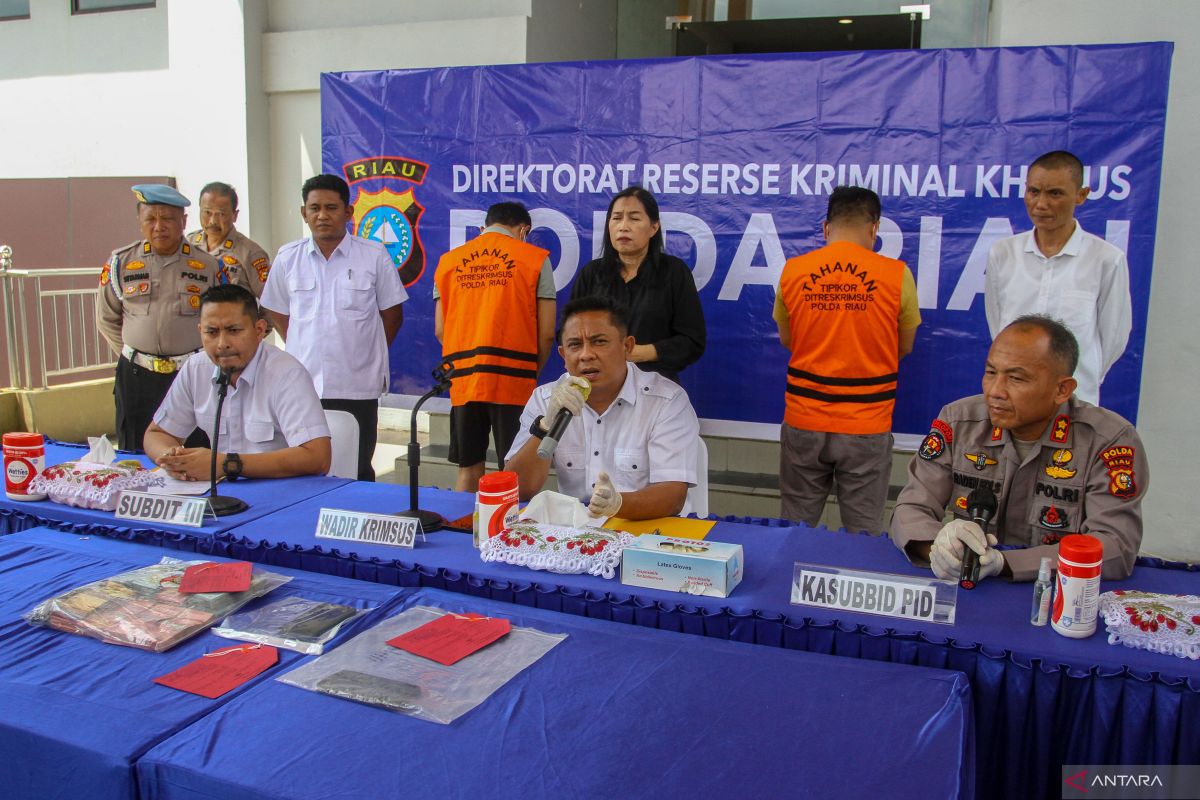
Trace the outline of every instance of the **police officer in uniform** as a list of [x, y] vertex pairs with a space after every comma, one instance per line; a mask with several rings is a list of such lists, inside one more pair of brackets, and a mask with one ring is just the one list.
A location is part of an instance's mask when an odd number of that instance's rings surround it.
[[[1013, 320], [994, 340], [986, 363], [982, 393], [944, 406], [909, 467], [909, 479], [897, 501], [890, 532], [891, 538], [915, 564], [928, 564], [937, 577], [958, 580], [966, 547], [980, 555], [980, 577], [999, 575], [1018, 581], [1035, 580], [1042, 556], [1057, 557], [1057, 540], [1069, 533], [1086, 533], [1103, 541], [1102, 574], [1105, 580], [1125, 578], [1131, 573], [1143, 534], [1141, 503], [1150, 482], [1143, 444], [1131, 423], [1114, 413], [1074, 397], [1079, 348], [1073, 334], [1061, 323], [1044, 316], [1030, 315]], [[986, 534], [969, 517], [967, 498], [980, 485], [993, 489], [999, 505]], [[1023, 548], [997, 550], [997, 543]], [[947, 508], [954, 519], [942, 524]]]
[[[117, 365], [114, 392], [119, 448], [140, 450], [143, 436], [180, 367], [201, 347], [198, 324], [201, 293], [217, 282], [217, 260], [187, 242], [184, 236], [188, 199], [168, 185], [144, 184], [133, 187], [142, 239], [113, 252], [101, 273], [96, 305], [98, 330], [120, 357]], [[203, 445], [205, 437], [189, 441], [190, 446]]]
[[236, 229], [235, 224], [238, 217], [238, 196], [236, 190], [228, 183], [212, 182], [202, 188], [199, 201], [201, 229], [190, 232], [187, 236], [189, 242], [213, 256], [218, 262], [218, 284], [238, 284], [250, 290], [257, 298], [261, 296], [270, 268], [269, 256], [263, 248]]

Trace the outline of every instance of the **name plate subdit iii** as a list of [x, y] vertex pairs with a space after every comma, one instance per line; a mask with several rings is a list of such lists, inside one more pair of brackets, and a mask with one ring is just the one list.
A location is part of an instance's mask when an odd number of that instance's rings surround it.
[[195, 527], [201, 527], [209, 504], [206, 497], [185, 497], [134, 491], [122, 491], [115, 512], [115, 518], [158, 522]]
[[409, 548], [413, 548], [419, 523], [415, 518], [405, 518], [388, 515], [322, 508], [315, 533], [316, 538], [335, 539]]
[[853, 570], [797, 562], [794, 566], [791, 603], [953, 625], [958, 586], [955, 582], [914, 576]]

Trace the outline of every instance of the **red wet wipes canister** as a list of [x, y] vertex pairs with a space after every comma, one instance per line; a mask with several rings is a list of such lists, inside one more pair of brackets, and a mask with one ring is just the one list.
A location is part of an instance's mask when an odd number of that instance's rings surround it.
[[1097, 538], [1083, 534], [1072, 534], [1062, 538], [1059, 544], [1058, 575], [1051, 622], [1052, 626], [1058, 633], [1071, 638], [1086, 638], [1096, 631], [1101, 570], [1103, 557], [1103, 543]]
[[497, 535], [517, 521], [518, 517], [519, 489], [517, 473], [508, 471], [500, 471], [483, 476], [480, 480], [473, 522], [473, 538], [476, 548], [480, 547], [483, 541]]
[[46, 498], [46, 494], [34, 494], [29, 492], [30, 483], [45, 467], [45, 442], [42, 433], [4, 433], [2, 438], [5, 473], [6, 496], [13, 500], [23, 501], [42, 500]]

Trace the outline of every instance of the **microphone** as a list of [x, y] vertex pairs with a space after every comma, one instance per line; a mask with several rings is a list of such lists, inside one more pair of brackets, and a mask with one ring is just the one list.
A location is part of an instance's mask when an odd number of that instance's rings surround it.
[[[538, 456], [545, 460], [550, 460], [573, 416], [566, 408], [562, 408], [555, 417], [546, 436], [542, 439], [537, 451]], [[591, 388], [590, 383], [583, 379], [587, 385], [579, 388], [586, 403], [590, 394]]]
[[[997, 499], [993, 491], [985, 486], [981, 486], [971, 491], [967, 499], [968, 513], [972, 519], [984, 532], [986, 541], [986, 532], [988, 523], [997, 511]], [[979, 573], [979, 555], [972, 549], [965, 546], [965, 550], [959, 583], [961, 588], [969, 590], [975, 588]]]
[[232, 376], [232, 370], [221, 368], [213, 378], [213, 383], [217, 388], [217, 401], [211, 446], [210, 477], [210, 487], [208, 495], [209, 508], [216, 517], [242, 512], [249, 507], [244, 501], [230, 496], [219, 496], [217, 489], [217, 458], [220, 430], [221, 414]]

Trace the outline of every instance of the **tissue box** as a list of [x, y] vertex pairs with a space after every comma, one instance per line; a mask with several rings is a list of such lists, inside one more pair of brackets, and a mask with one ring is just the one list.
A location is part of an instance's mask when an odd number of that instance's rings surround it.
[[623, 584], [714, 597], [727, 597], [741, 581], [743, 570], [743, 553], [741, 545], [677, 538], [651, 534], [644, 534], [622, 552], [621, 580]]

